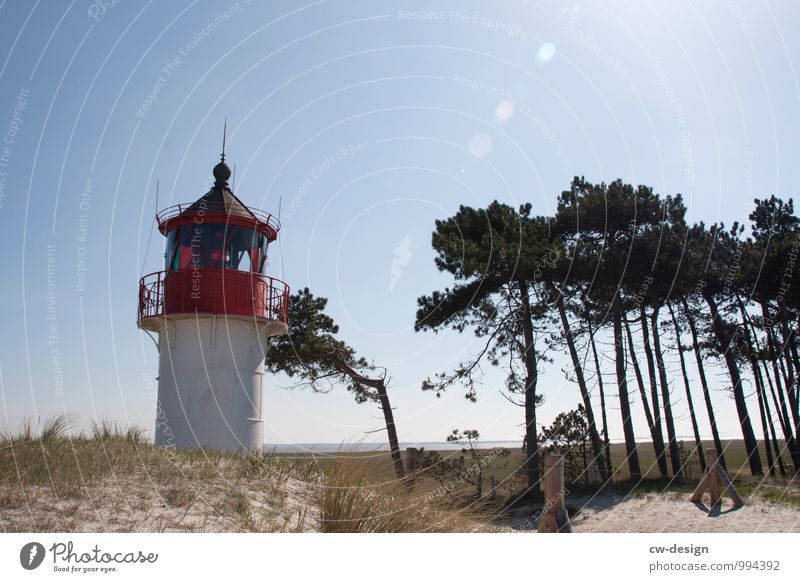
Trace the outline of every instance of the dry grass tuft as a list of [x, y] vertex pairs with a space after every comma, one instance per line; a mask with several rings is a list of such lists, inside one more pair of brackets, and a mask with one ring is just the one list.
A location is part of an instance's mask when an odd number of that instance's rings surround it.
[[40, 423], [39, 440], [44, 443], [55, 441], [66, 437], [69, 429], [69, 424], [67, 416], [62, 414], [60, 414], [46, 419]]
[[91, 437], [98, 441], [103, 441], [115, 439], [123, 439], [133, 444], [144, 444], [147, 440], [145, 431], [142, 427], [134, 426], [124, 427], [107, 420], [99, 420], [101, 421], [92, 420], [91, 427]]
[[38, 418], [35, 427], [32, 419], [28, 418], [24, 419], [16, 433], [10, 432], [6, 432], [0, 433], [0, 443], [9, 443], [13, 442], [20, 443], [35, 441], [50, 442], [68, 437], [69, 427], [69, 420], [67, 416], [63, 414], [58, 414], [53, 416], [44, 418]]
[[319, 486], [320, 532], [362, 533], [431, 532], [454, 532], [493, 531], [487, 524], [489, 520], [474, 507], [456, 510], [438, 504], [422, 492], [413, 492], [397, 481], [385, 481], [368, 459], [336, 459], [329, 468]]

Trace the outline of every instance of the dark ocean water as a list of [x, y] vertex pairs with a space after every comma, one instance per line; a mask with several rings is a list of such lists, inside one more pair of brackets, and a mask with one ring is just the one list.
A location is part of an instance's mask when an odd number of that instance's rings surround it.
[[[305, 454], [312, 453], [322, 456], [336, 456], [336, 454], [343, 454], [355, 452], [371, 452], [388, 451], [388, 443], [307, 443], [285, 444], [268, 444], [264, 445], [264, 452], [270, 452], [294, 454]], [[459, 450], [463, 446], [455, 443], [440, 441], [431, 441], [427, 442], [409, 442], [399, 443], [402, 450], [408, 447], [424, 448], [428, 450]], [[489, 449], [497, 447], [513, 449], [521, 448], [523, 441], [486, 441], [478, 443], [478, 447], [482, 449]]]

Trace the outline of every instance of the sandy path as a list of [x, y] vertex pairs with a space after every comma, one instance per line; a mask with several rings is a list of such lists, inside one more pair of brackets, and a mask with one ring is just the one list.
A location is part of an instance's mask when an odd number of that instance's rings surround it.
[[800, 532], [800, 508], [785, 504], [771, 504], [758, 500], [749, 500], [744, 507], [734, 510], [729, 500], [724, 500], [721, 510], [715, 509], [710, 514], [707, 505], [691, 503], [686, 495], [664, 494], [649, 494], [643, 497], [629, 498], [608, 494], [592, 499], [569, 499], [569, 506], [583, 508], [572, 520], [574, 532]]
[[[570, 509], [573, 531], [577, 533], [715, 533], [800, 532], [800, 507], [788, 504], [772, 504], [759, 499], [747, 499], [744, 507], [734, 510], [729, 499], [724, 499], [722, 507], [709, 512], [709, 508], [704, 504], [694, 504], [688, 500], [689, 495], [672, 493], [660, 494], [651, 493], [641, 497], [627, 497], [612, 493], [604, 493], [591, 497], [568, 497], [567, 504]], [[538, 528], [538, 518], [541, 506], [514, 509], [502, 531], [535, 532]]]

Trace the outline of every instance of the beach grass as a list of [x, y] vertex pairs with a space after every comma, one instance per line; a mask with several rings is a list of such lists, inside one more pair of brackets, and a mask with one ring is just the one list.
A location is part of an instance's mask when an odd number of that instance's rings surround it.
[[298, 458], [290, 459], [262, 453], [227, 453], [208, 450], [179, 450], [155, 447], [146, 440], [144, 431], [136, 427], [124, 427], [105, 422], [93, 424], [90, 434], [69, 435], [69, 420], [64, 417], [54, 417], [37, 422], [26, 421], [17, 432], [0, 435], [0, 529], [7, 531], [73, 531], [82, 529], [81, 519], [97, 527], [119, 531], [204, 531], [222, 528], [226, 531], [266, 531], [291, 529], [296, 526], [296, 507], [287, 508], [287, 498], [318, 478], [318, 466], [313, 460]]
[[[0, 434], [0, 531], [205, 531], [440, 532], [497, 531], [514, 511], [543, 503], [542, 494], [530, 495], [521, 466], [525, 457], [517, 447], [505, 454], [488, 456], [483, 471], [481, 494], [478, 498], [474, 472], [468, 479], [423, 468], [416, 472], [414, 488], [397, 478], [387, 451], [347, 451], [347, 446], [327, 457], [269, 452], [229, 453], [207, 450], [180, 450], [153, 447], [143, 429], [99, 421], [86, 433], [75, 433], [67, 416], [25, 421], [16, 431]], [[568, 501], [605, 495], [620, 500], [658, 495], [675, 498], [689, 497], [701, 475], [696, 457], [685, 457], [685, 476], [680, 479], [659, 477], [652, 446], [642, 443], [638, 448], [644, 478], [631, 480], [626, 468], [624, 444], [614, 444], [611, 451], [616, 473], [612, 483], [587, 483], [584, 475], [566, 483]], [[783, 456], [790, 476], [750, 476], [742, 441], [724, 441], [728, 470], [740, 495], [749, 501], [800, 508], [800, 482], [792, 477], [788, 455]], [[437, 451], [443, 461], [461, 455], [460, 451]], [[490, 491], [490, 475], [495, 477], [496, 490]]]

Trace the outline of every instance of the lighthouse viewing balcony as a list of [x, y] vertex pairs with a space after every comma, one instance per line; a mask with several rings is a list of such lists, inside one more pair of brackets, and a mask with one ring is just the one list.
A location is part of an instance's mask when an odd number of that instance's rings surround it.
[[289, 286], [281, 280], [257, 272], [228, 269], [201, 269], [155, 272], [141, 278], [139, 288], [138, 322], [139, 328], [158, 331], [165, 318], [178, 317], [193, 317], [201, 315], [214, 315], [226, 317], [244, 318], [268, 325], [272, 330], [270, 335], [286, 333], [288, 318]]

